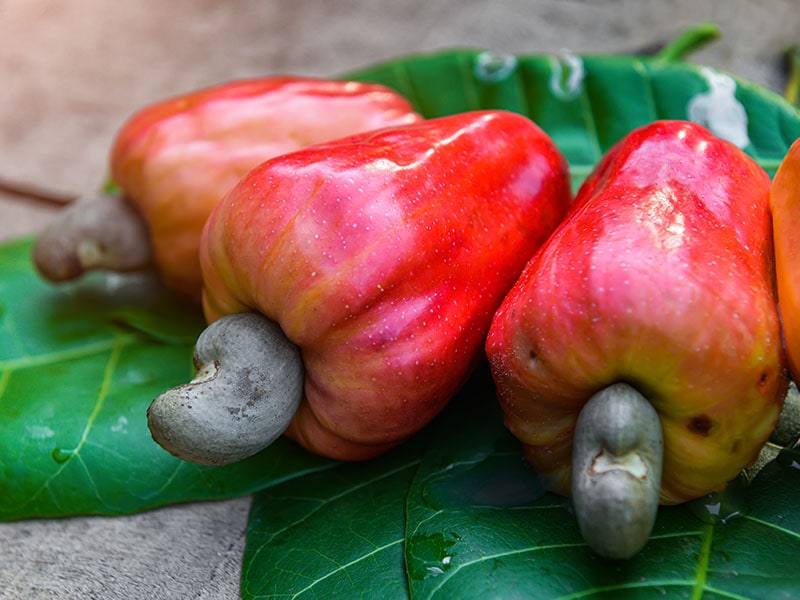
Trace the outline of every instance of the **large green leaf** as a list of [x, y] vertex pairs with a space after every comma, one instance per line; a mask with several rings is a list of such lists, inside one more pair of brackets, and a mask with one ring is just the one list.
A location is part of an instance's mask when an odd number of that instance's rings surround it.
[[242, 577], [242, 596], [246, 599], [286, 597], [311, 598], [354, 598], [365, 597], [401, 598], [407, 595], [406, 579], [404, 570], [405, 498], [419, 463], [419, 442], [413, 442], [377, 461], [343, 465], [327, 471], [296, 479], [264, 491], [255, 497], [251, 511]]
[[[800, 137], [798, 110], [778, 95], [762, 87], [704, 67], [659, 57], [604, 55], [496, 55], [486, 51], [463, 49], [403, 58], [351, 73], [347, 77], [381, 83], [397, 90], [408, 97], [422, 114], [431, 117], [478, 109], [499, 108], [522, 113], [538, 123], [553, 139], [568, 159], [575, 185], [579, 184], [608, 149], [629, 131], [656, 119], [689, 119], [689, 104], [694, 100], [702, 102], [713, 92], [710, 128], [723, 134], [721, 123], [732, 122], [732, 128], [745, 127], [745, 149], [772, 175], [793, 140]], [[735, 84], [735, 95], [729, 96], [719, 89], [727, 84]], [[741, 117], [721, 118], [735, 113], [741, 109]], [[738, 107], [730, 110], [730, 101]]]
[[601, 560], [584, 544], [567, 500], [544, 491], [536, 475], [522, 459], [519, 444], [503, 427], [500, 412], [490, 396], [493, 392], [487, 370], [477, 374], [461, 394], [421, 438], [400, 451], [364, 465], [344, 465], [257, 493], [251, 515], [241, 589], [244, 599], [358, 597], [412, 598], [416, 600], [460, 599], [695, 598], [796, 598], [800, 592], [800, 573], [794, 568], [800, 549], [800, 452], [786, 450], [748, 485], [735, 481], [727, 497], [715, 495], [678, 507], [661, 507], [649, 545], [631, 561]]
[[[319, 598], [343, 594], [348, 597], [477, 598], [779, 598], [800, 597], [800, 576], [793, 567], [800, 552], [800, 507], [795, 499], [800, 491], [799, 457], [786, 451], [745, 489], [740, 481], [724, 496], [704, 498], [680, 507], [661, 508], [651, 541], [637, 558], [622, 563], [600, 559], [585, 546], [567, 500], [544, 492], [534, 472], [523, 462], [520, 447], [505, 429], [486, 372], [478, 374], [429, 431], [429, 444], [419, 457], [414, 478], [407, 479], [414, 457], [408, 455], [400, 478], [394, 457], [375, 460], [368, 468], [347, 466], [258, 493], [250, 525], [242, 587], [245, 598]], [[687, 119], [689, 103], [710, 94], [719, 81], [735, 83], [735, 94], [726, 99], [745, 116], [733, 125], [746, 125], [743, 148], [772, 174], [793, 140], [800, 137], [800, 113], [780, 97], [759, 87], [698, 66], [654, 57], [608, 56], [496, 56], [474, 49], [402, 58], [345, 76], [382, 83], [403, 92], [428, 117], [484, 108], [505, 108], [530, 116], [550, 134], [568, 158], [576, 187], [606, 151], [631, 129], [657, 119]], [[394, 556], [379, 563], [373, 560], [375, 550], [403, 544], [405, 563], [401, 567]], [[344, 517], [339, 502], [352, 495], [355, 499]], [[305, 500], [288, 513], [284, 505], [299, 497]], [[312, 504], [300, 490], [315, 490]], [[396, 586], [402, 576], [407, 582], [402, 594]], [[407, 512], [401, 516], [396, 506], [404, 500]], [[396, 537], [402, 524], [406, 528], [403, 540]], [[383, 511], [372, 498], [379, 497]]]
[[747, 487], [740, 481], [733, 483], [727, 497], [710, 496], [679, 507], [661, 507], [650, 542], [641, 553], [627, 563], [604, 560], [593, 554], [583, 542], [567, 500], [542, 492], [535, 474], [521, 463], [519, 447], [499, 423], [498, 415], [475, 399], [466, 401], [440, 423], [440, 443], [428, 451], [408, 492], [406, 556], [411, 598], [426, 599], [501, 597], [505, 598], [660, 597], [689, 598], [788, 598], [800, 593], [800, 574], [791, 568], [800, 552], [800, 510], [795, 501], [800, 489], [798, 454], [786, 451]]
[[224, 468], [203, 468], [174, 458], [151, 441], [144, 413], [152, 398], [166, 388], [186, 381], [192, 374], [192, 345], [204, 324], [199, 310], [168, 293], [151, 274], [131, 276], [97, 275], [72, 285], [54, 286], [44, 283], [32, 270], [30, 260], [31, 241], [25, 240], [0, 246], [0, 520], [39, 516], [128, 513], [172, 502], [237, 496], [296, 475], [328, 467], [331, 463], [306, 454], [285, 440], [249, 460]]

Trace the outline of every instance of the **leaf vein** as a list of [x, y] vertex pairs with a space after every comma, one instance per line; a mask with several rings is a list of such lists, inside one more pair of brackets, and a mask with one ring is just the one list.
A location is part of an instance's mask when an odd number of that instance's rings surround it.
[[316, 579], [311, 583], [302, 589], [289, 596], [294, 599], [298, 598], [302, 595], [311, 590], [313, 587], [340, 572], [345, 571], [363, 561], [387, 549], [404, 542], [404, 538], [399, 538], [381, 546], [376, 546], [373, 550], [346, 563], [342, 564], [337, 563], [337, 568], [332, 570], [323, 576]]
[[325, 506], [350, 494], [358, 491], [381, 480], [391, 477], [403, 471], [418, 465], [421, 460], [417, 459], [408, 463], [382, 473], [378, 476], [354, 485], [339, 493], [326, 498], [322, 498], [318, 499], [318, 504], [299, 518], [274, 531], [267, 537], [263, 541], [254, 552], [249, 564], [256, 564], [258, 555], [267, 548], [272, 541], [278, 536], [305, 522]]
[[750, 515], [743, 515], [746, 519], [764, 526], [789, 535], [793, 538], [800, 539], [800, 533], [777, 525]]
[[447, 572], [445, 576], [441, 577], [438, 585], [431, 590], [429, 597], [433, 598], [446, 582], [454, 576], [460, 571], [474, 565], [490, 560], [536, 552], [547, 550], [567, 548], [585, 547], [586, 543], [582, 541], [580, 542], [575, 542], [556, 544], [550, 544], [533, 547], [521, 548], [493, 554], [489, 555], [484, 555], [477, 558], [456, 564], [452, 569]]
[[612, 585], [593, 587], [577, 592], [563, 596], [559, 596], [554, 600], [573, 600], [602, 593], [624, 590], [647, 588], [658, 589], [656, 588], [679, 587], [691, 587], [694, 582], [690, 580], [666, 580], [662, 581], [654, 580], [647, 580], [645, 581], [633, 581]]
[[53, 364], [104, 353], [114, 349], [121, 343], [126, 346], [137, 338], [131, 334], [119, 334], [113, 338], [95, 343], [70, 348], [56, 352], [52, 352], [34, 356], [26, 356], [0, 361], [0, 369], [7, 370], [17, 370]]
[[45, 490], [50, 494], [55, 506], [59, 509], [59, 505], [51, 489], [51, 485], [61, 474], [72, 461], [79, 458], [79, 453], [86, 443], [90, 431], [105, 402], [114, 372], [119, 361], [122, 349], [130, 338], [119, 334], [115, 339], [105, 370], [97, 400], [89, 417], [80, 439], [73, 449], [69, 450], [70, 457], [44, 481], [39, 489], [26, 499], [28, 504], [32, 502]]
[[704, 591], [718, 595], [722, 597], [729, 598], [733, 600], [751, 600], [751, 597], [746, 596], [742, 596], [735, 593], [710, 586], [706, 586]]
[[713, 535], [713, 528], [710, 524], [703, 528], [703, 535], [701, 548], [695, 578], [695, 585], [692, 594], [692, 600], [701, 600], [704, 591], [706, 586]]

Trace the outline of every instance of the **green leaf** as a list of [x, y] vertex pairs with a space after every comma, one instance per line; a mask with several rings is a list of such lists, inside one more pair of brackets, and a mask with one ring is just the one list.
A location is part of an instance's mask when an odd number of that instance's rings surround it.
[[242, 598], [408, 597], [417, 600], [507, 598], [698, 598], [791, 598], [800, 592], [800, 574], [792, 568], [800, 554], [800, 451], [786, 450], [746, 487], [742, 480], [734, 483], [725, 495], [713, 495], [678, 507], [661, 507], [651, 539], [643, 551], [631, 561], [611, 561], [596, 556], [583, 542], [568, 500], [545, 492], [535, 472], [524, 462], [518, 442], [505, 430], [494, 396], [487, 366], [483, 368], [426, 433], [403, 449], [367, 464], [343, 465], [256, 493], [251, 515], [242, 579]]
[[[787, 452], [761, 472], [748, 488], [733, 484], [728, 492], [681, 506], [661, 507], [651, 541], [635, 559], [621, 563], [598, 558], [583, 542], [568, 500], [545, 492], [536, 475], [524, 462], [518, 442], [505, 430], [487, 371], [479, 372], [426, 433], [427, 445], [409, 448], [399, 477], [397, 456], [384, 457], [365, 465], [345, 465], [257, 493], [250, 523], [242, 584], [244, 598], [386, 597], [425, 600], [457, 598], [692, 598], [696, 599], [796, 597], [800, 592], [800, 578], [793, 567], [800, 552], [799, 457]], [[690, 101], [710, 93], [715, 72], [698, 66], [651, 57], [611, 56], [498, 56], [475, 50], [459, 50], [403, 58], [344, 76], [384, 84], [401, 91], [427, 118], [482, 108], [502, 108], [528, 115], [550, 134], [569, 159], [577, 187], [603, 154], [629, 130], [656, 119], [687, 119]], [[746, 151], [772, 174], [793, 140], [800, 136], [800, 113], [776, 94], [735, 78], [735, 102], [746, 114]], [[395, 553], [402, 543], [404, 564], [395, 555], [375, 563], [375, 551], [389, 544]]]
[[311, 598], [401, 598], [408, 595], [403, 564], [405, 495], [419, 462], [418, 442], [413, 442], [377, 461], [345, 465], [328, 471], [303, 477], [263, 491], [255, 497], [251, 511], [242, 577], [242, 596], [245, 600], [282, 597]]
[[[522, 113], [536, 122], [552, 137], [568, 159], [576, 187], [611, 146], [632, 129], [658, 119], [689, 119], [689, 102], [702, 98], [724, 83], [712, 82], [716, 76], [735, 85], [735, 98], [717, 90], [711, 102], [712, 132], [723, 133], [717, 121], [730, 121], [745, 128], [745, 149], [772, 175], [792, 141], [800, 136], [800, 111], [782, 97], [762, 87], [702, 66], [655, 57], [611, 55], [500, 55], [478, 50], [451, 50], [434, 54], [405, 57], [344, 75], [351, 78], [385, 84], [407, 96], [422, 115], [433, 117], [471, 110], [497, 108]], [[734, 101], [743, 111], [742, 118], [731, 117], [732, 111], [725, 112], [726, 100]]]
[[238, 496], [291, 477], [329, 467], [333, 463], [311, 456], [284, 440], [254, 458], [226, 468], [199, 467], [172, 457], [152, 441], [146, 423], [146, 408], [155, 395], [192, 377], [192, 346], [204, 323], [198, 307], [186, 304], [162, 288], [153, 274], [126, 276], [97, 274], [76, 284], [54, 286], [44, 283], [32, 270], [30, 259], [31, 241], [23, 240], [0, 247], [0, 400], [0, 520], [42, 516], [127, 513], [175, 502]]
[[567, 500], [543, 492], [535, 473], [522, 464], [520, 448], [499, 423], [497, 411], [476, 397], [449, 413], [434, 436], [443, 441], [426, 454], [408, 494], [406, 557], [412, 598], [429, 600], [450, 598], [475, 599], [497, 596], [505, 598], [634, 598], [655, 596], [702, 598], [766, 598], [791, 597], [800, 592], [800, 574], [791, 568], [800, 552], [800, 512], [794, 500], [800, 492], [800, 454], [788, 451], [762, 471], [749, 488], [737, 481], [724, 498], [716, 494], [679, 507], [661, 507], [651, 539], [645, 549], [631, 561], [612, 561], [599, 558], [584, 544]]

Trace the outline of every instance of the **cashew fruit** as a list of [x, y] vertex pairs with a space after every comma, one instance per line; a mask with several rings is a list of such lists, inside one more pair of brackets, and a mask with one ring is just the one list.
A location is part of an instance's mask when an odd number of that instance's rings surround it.
[[[343, 460], [365, 460], [396, 446], [421, 429], [449, 402], [483, 356], [483, 345], [494, 311], [528, 260], [565, 214], [571, 199], [567, 162], [549, 137], [527, 117], [506, 111], [476, 111], [353, 136], [273, 158], [248, 173], [215, 208], [204, 229], [200, 254], [204, 280], [204, 310], [212, 327], [230, 315], [253, 311], [276, 323], [298, 350], [306, 373], [299, 406], [284, 433], [314, 453]], [[177, 456], [189, 457], [217, 452], [221, 461], [230, 457], [223, 448], [195, 448], [205, 440], [198, 434], [187, 449], [171, 442], [193, 417], [192, 410], [174, 411], [187, 403], [183, 394], [169, 392], [155, 400], [150, 410], [153, 436]], [[242, 413], [252, 412], [255, 397], [242, 392], [231, 398], [210, 391], [204, 402], [226, 402], [228, 419], [209, 419], [208, 428], [240, 427]], [[258, 383], [257, 372], [245, 374]], [[193, 390], [192, 407], [200, 402]]]
[[391, 89], [376, 84], [287, 76], [277, 76], [260, 79], [237, 80], [166, 99], [139, 110], [124, 123], [115, 137], [110, 158], [111, 177], [125, 198], [92, 197], [66, 210], [41, 236], [34, 250], [34, 262], [45, 277], [58, 281], [74, 278], [91, 269], [131, 270], [156, 264], [167, 285], [199, 301], [202, 283], [198, 254], [200, 233], [207, 218], [216, 203], [248, 171], [267, 159], [308, 145], [363, 131], [422, 120], [407, 100]]
[[[617, 432], [609, 424], [612, 413], [599, 411], [594, 429], [612, 431], [609, 442], [597, 441], [582, 477], [592, 477], [601, 471], [628, 471], [625, 480], [638, 487], [647, 477], [661, 476], [654, 490], [661, 504], [675, 504], [721, 489], [756, 458], [776, 424], [787, 388], [775, 289], [774, 260], [769, 202], [770, 180], [765, 171], [735, 145], [717, 138], [700, 125], [682, 121], [659, 121], [636, 129], [612, 148], [581, 187], [567, 217], [535, 255], [496, 313], [488, 336], [487, 353], [508, 429], [523, 443], [525, 457], [545, 477], [551, 490], [566, 495], [575, 491], [574, 455], [576, 422], [588, 400], [610, 386], [625, 383], [647, 399], [656, 410], [661, 431], [630, 444], [636, 419], [626, 419]], [[648, 444], [663, 434], [663, 464]]]

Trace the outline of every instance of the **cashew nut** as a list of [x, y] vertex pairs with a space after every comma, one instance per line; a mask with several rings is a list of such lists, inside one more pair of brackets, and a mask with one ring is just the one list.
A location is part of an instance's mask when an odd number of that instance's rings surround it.
[[115, 195], [85, 196], [72, 202], [62, 209], [36, 241], [33, 250], [33, 262], [43, 277], [56, 282], [74, 279], [91, 269], [107, 269], [115, 271], [131, 271], [142, 270], [150, 265], [152, 257], [151, 243], [148, 228], [136, 209], [123, 198]]
[[606, 558], [622, 559], [630, 558], [642, 549], [650, 536], [658, 509], [663, 457], [663, 435], [658, 414], [649, 402], [633, 387], [623, 382], [609, 386], [595, 394], [583, 408], [576, 425], [573, 444], [572, 485], [573, 503], [582, 535], [592, 549]]
[[169, 390], [155, 398], [148, 410], [148, 425], [155, 441], [178, 458], [205, 465], [223, 465], [242, 460], [264, 449], [284, 432], [296, 411], [303, 395], [304, 371], [299, 349], [287, 339], [276, 323], [257, 313], [230, 314], [211, 324], [199, 337], [195, 346], [194, 361], [198, 373], [192, 381]]

